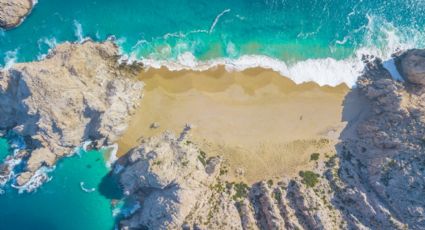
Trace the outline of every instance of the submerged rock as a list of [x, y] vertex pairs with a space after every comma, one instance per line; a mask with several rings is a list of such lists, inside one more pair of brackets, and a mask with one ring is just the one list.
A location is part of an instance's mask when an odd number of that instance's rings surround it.
[[31, 0], [0, 0], [0, 28], [9, 29], [13, 28], [19, 25], [24, 19], [31, 11], [33, 6], [33, 1]]
[[118, 49], [113, 42], [96, 43], [88, 41], [83, 44], [77, 44], [65, 43], [58, 46], [42, 61], [16, 64], [8, 69], [0, 70], [0, 129], [7, 130], [12, 130], [26, 139], [28, 149], [32, 150], [23, 173], [18, 180], [19, 185], [25, 184], [38, 169], [43, 166], [52, 167], [59, 158], [73, 153], [75, 148], [85, 141], [90, 140], [96, 142], [98, 147], [112, 144], [126, 130], [129, 117], [135, 110], [142, 93], [143, 84], [134, 77], [141, 66], [121, 66], [118, 62]]

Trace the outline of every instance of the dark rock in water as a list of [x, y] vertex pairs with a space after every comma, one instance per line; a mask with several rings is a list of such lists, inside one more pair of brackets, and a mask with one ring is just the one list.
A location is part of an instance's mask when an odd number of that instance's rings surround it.
[[413, 50], [408, 50], [400, 54], [396, 59], [396, 64], [397, 68], [403, 77], [411, 83], [425, 85], [425, 49], [411, 49]]

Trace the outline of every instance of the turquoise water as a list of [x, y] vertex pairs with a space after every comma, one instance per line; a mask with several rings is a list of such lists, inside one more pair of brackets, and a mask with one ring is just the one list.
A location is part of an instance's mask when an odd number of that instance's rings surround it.
[[9, 149], [9, 145], [7, 139], [3, 138], [0, 138], [0, 161], [3, 161], [7, 155], [8, 155], [10, 151]]
[[[24, 61], [35, 60], [55, 44], [65, 41], [77, 41], [87, 37], [97, 40], [104, 40], [111, 35], [116, 36], [123, 52], [138, 59], [170, 60], [181, 61], [182, 54], [189, 52], [198, 60], [207, 60], [223, 58], [235, 59], [248, 55], [264, 55], [283, 62], [266, 64], [298, 81], [312, 80], [322, 84], [353, 83], [353, 71], [344, 70], [355, 64], [363, 53], [371, 53], [386, 57], [397, 48], [416, 47], [423, 47], [425, 43], [423, 29], [425, 25], [425, 2], [420, 0], [390, 0], [386, 1], [370, 0], [348, 0], [344, 1], [322, 0], [220, 0], [216, 1], [202, 0], [125, 0], [77, 0], [64, 2], [60, 0], [40, 0], [33, 12], [19, 28], [4, 32], [0, 37], [0, 64], [11, 60]], [[310, 77], [311, 72], [321, 76]], [[249, 67], [256, 62], [251, 58]], [[305, 71], [309, 68], [317, 68], [312, 71]], [[325, 59], [332, 58], [331, 63]], [[309, 59], [315, 62], [304, 62]]]
[[[10, 188], [6, 189], [6, 193], [0, 197], [0, 229], [17, 230], [39, 229], [48, 230], [64, 230], [105, 229], [109, 230], [113, 229], [115, 223], [112, 214], [113, 208], [110, 203], [112, 198], [119, 198], [118, 187], [113, 183], [108, 182], [109, 178], [107, 175], [109, 170], [105, 165], [102, 152], [96, 151], [90, 151], [61, 160], [57, 165], [56, 170], [49, 174], [53, 179], [45, 184], [35, 192], [19, 194], [15, 189]], [[89, 193], [83, 191], [80, 186], [80, 182], [84, 182], [84, 187], [88, 189], [96, 188], [96, 191]], [[0, 152], [4, 150], [5, 146], [3, 142], [1, 142]]]
[[[6, 67], [15, 61], [31, 61], [39, 59], [57, 44], [66, 41], [78, 42], [88, 37], [101, 42], [114, 34], [123, 54], [142, 61], [149, 66], [165, 65], [171, 68], [198, 68], [203, 64], [208, 66], [215, 63], [228, 64], [234, 68], [260, 66], [272, 68], [297, 82], [315, 81], [321, 84], [335, 85], [341, 83], [353, 84], [361, 64], [359, 60], [361, 55], [370, 53], [387, 58], [396, 48], [424, 47], [425, 2], [420, 0], [390, 0], [386, 1], [368, 0], [347, 0], [343, 1], [325, 0], [158, 0], [75, 0], [71, 1], [55, 0], [38, 0], [38, 4], [22, 25], [15, 29], [7, 31], [0, 31], [0, 65]], [[118, 197], [115, 184], [103, 179], [108, 172], [101, 152], [92, 151], [87, 153], [60, 161], [55, 171], [49, 174], [54, 178], [32, 194], [19, 194], [9, 187], [6, 194], [0, 197], [0, 229], [112, 229], [114, 221], [110, 199]], [[0, 138], [0, 161], [11, 151], [6, 140]], [[81, 191], [80, 182], [84, 182], [87, 188], [98, 188], [93, 194]]]

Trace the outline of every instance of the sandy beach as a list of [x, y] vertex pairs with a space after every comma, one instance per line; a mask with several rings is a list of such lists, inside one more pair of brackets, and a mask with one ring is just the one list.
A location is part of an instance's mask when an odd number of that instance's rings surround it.
[[[187, 71], [171, 72], [165, 69], [151, 69], [141, 73], [140, 77], [145, 83], [144, 94], [140, 108], [133, 117], [128, 130], [119, 142], [119, 155], [123, 154], [136, 145], [142, 139], [169, 130], [178, 134], [186, 124], [192, 124], [191, 140], [210, 155], [222, 155], [229, 168], [229, 176], [235, 179], [251, 182], [283, 175], [294, 175], [300, 170], [311, 166], [310, 157], [312, 153], [317, 152], [323, 157], [334, 153], [334, 145], [344, 124], [341, 120], [343, 98], [349, 90], [345, 85], [334, 87], [319, 87], [316, 83], [296, 84], [272, 71], [257, 68], [239, 72], [226, 72], [223, 67], [217, 69], [203, 72]], [[151, 128], [152, 123], [157, 123], [159, 128]]]

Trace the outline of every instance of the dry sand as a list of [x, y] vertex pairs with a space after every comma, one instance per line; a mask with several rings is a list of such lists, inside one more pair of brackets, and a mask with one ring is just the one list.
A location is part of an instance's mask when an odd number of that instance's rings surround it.
[[[239, 179], [251, 182], [276, 176], [292, 175], [309, 166], [310, 155], [314, 152], [331, 155], [334, 151], [333, 147], [338, 138], [340, 132], [345, 125], [341, 120], [343, 98], [349, 90], [343, 85], [336, 87], [320, 87], [316, 84], [310, 83], [298, 85], [272, 71], [257, 68], [239, 72], [226, 72], [222, 67], [214, 70], [201, 72], [189, 71], [171, 72], [164, 69], [156, 70], [152, 69], [141, 73], [140, 77], [145, 83], [144, 94], [139, 111], [134, 115], [128, 131], [119, 142], [119, 154], [123, 154], [136, 145], [141, 138], [156, 135], [166, 130], [179, 133], [186, 123], [193, 124], [191, 139], [210, 155], [222, 155], [229, 167], [230, 177], [234, 177], [243, 172]], [[150, 127], [156, 121], [161, 127], [154, 129]]]

